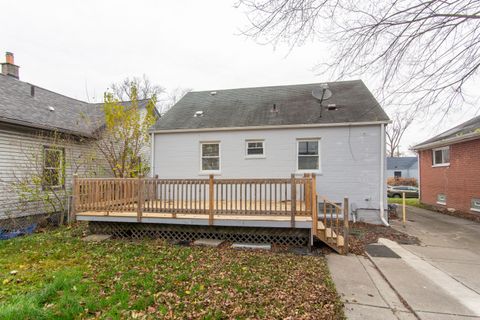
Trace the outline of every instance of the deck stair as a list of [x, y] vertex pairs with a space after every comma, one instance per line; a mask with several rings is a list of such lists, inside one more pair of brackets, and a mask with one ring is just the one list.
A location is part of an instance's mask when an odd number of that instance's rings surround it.
[[337, 204], [332, 202], [327, 199], [322, 197], [320, 202], [320, 206], [323, 210], [323, 220], [319, 221], [314, 219], [313, 224], [317, 226], [313, 233], [314, 237], [326, 244], [336, 252], [342, 254], [347, 254], [348, 252], [348, 229], [348, 198], [344, 199], [343, 208]]

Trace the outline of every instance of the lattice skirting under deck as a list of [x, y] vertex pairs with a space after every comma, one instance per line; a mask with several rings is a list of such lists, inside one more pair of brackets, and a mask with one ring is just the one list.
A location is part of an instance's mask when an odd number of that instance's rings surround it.
[[155, 224], [133, 223], [109, 222], [94, 222], [90, 221], [89, 226], [90, 232], [97, 234], [110, 234], [115, 237], [124, 238], [159, 238], [174, 241], [190, 242], [199, 239], [216, 239], [234, 242], [253, 243], [269, 243], [282, 245], [303, 246], [308, 245], [310, 234], [310, 229], [263, 228], [245, 227], [192, 226], [178, 225]]

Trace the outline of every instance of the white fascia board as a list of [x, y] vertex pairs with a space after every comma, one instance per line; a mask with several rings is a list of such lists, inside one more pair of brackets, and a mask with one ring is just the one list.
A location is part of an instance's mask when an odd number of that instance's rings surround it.
[[206, 128], [184, 129], [158, 130], [152, 130], [151, 132], [158, 134], [174, 133], [191, 132], [201, 132], [224, 131], [240, 131], [257, 130], [280, 129], [292, 129], [311, 128], [332, 127], [359, 126], [376, 125], [387, 124], [391, 121], [372, 121], [370, 122], [353, 122], [337, 123], [315, 124], [303, 124], [283, 125], [257, 126], [235, 127], [228, 127]]
[[473, 132], [467, 134], [461, 135], [447, 139], [436, 141], [430, 143], [424, 144], [420, 144], [415, 146], [410, 150], [418, 151], [436, 148], [438, 147], [447, 146], [451, 144], [459, 143], [468, 141], [480, 138], [480, 133], [478, 132]]

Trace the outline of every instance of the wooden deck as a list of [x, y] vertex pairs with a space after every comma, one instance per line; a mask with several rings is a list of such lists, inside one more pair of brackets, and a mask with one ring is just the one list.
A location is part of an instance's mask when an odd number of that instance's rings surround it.
[[[318, 201], [315, 176], [309, 174], [299, 178], [293, 175], [287, 179], [216, 179], [212, 176], [207, 179], [159, 179], [155, 178], [129, 179], [82, 179], [74, 178], [73, 219], [85, 221], [109, 222], [147, 223], [183, 225], [282, 228], [298, 228], [310, 230], [311, 238], [316, 237], [338, 251], [338, 247], [344, 245], [345, 225], [348, 231], [348, 213], [336, 204], [324, 199], [323, 221], [318, 221]], [[343, 227], [339, 220], [343, 211]]]

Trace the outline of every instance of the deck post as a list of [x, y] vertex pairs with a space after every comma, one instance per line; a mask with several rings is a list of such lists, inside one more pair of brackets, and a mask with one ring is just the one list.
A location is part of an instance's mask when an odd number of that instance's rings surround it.
[[68, 221], [70, 224], [76, 221], [76, 209], [77, 185], [77, 180], [78, 176], [75, 172], [75, 174], [73, 174], [72, 183], [72, 193], [70, 210], [69, 221]]
[[209, 225], [213, 225], [214, 215], [214, 177], [212, 173], [209, 177]]
[[344, 254], [348, 254], [349, 248], [348, 244], [349, 230], [349, 200], [346, 196], [344, 199], [343, 211], [344, 227], [344, 243], [343, 252]]
[[310, 191], [311, 195], [310, 202], [312, 215], [312, 219], [313, 229], [314, 235], [317, 235], [318, 231], [318, 208], [316, 192], [316, 175], [312, 173], [311, 178], [311, 186]]
[[143, 209], [144, 201], [143, 191], [144, 181], [141, 175], [138, 177], [137, 194], [138, 192], [137, 199], [137, 221], [140, 222], [141, 222]]
[[295, 174], [291, 174], [291, 227], [294, 228], [295, 228], [295, 223], [296, 205], [296, 185]]

